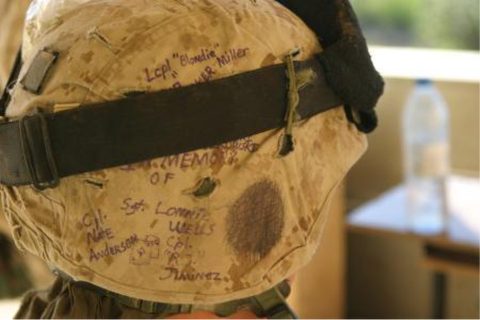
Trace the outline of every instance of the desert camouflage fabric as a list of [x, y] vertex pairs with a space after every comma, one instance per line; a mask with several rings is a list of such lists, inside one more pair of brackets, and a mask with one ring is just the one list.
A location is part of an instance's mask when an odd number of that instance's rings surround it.
[[[346, 119], [343, 109], [339, 107], [296, 124], [293, 132], [295, 150], [286, 156], [279, 156], [279, 145], [284, 129], [274, 130], [209, 148], [61, 179], [60, 187], [40, 192], [31, 187], [1, 188], [2, 201], [18, 247], [37, 255], [62, 272], [77, 280], [85, 281], [114, 292], [134, 298], [168, 303], [211, 304], [253, 296], [271, 288], [307, 263], [319, 244], [332, 195], [346, 173], [366, 149], [366, 138]], [[300, 48], [297, 60], [306, 60], [321, 49], [316, 37], [299, 18], [273, 0], [240, 1], [214, 0], [191, 1], [175, 0], [90, 0], [71, 7], [65, 6], [53, 15], [32, 14], [27, 22], [23, 68], [20, 74], [20, 80], [36, 66], [32, 62], [39, 53], [59, 52], [58, 59], [44, 80], [42, 94], [35, 94], [17, 84], [6, 116], [16, 119], [38, 107], [48, 112], [57, 112], [98, 102], [122, 98], [133, 92], [150, 92], [198, 84], [283, 62], [286, 54]]]

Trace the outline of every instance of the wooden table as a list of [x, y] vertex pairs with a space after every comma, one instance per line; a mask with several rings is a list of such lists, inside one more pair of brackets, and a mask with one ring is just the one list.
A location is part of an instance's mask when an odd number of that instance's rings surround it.
[[419, 235], [411, 232], [408, 227], [407, 190], [404, 185], [396, 187], [383, 195], [352, 212], [347, 219], [347, 225], [350, 232], [366, 233], [371, 235], [376, 234], [383, 236], [413, 238], [421, 242], [423, 249], [422, 266], [435, 271], [435, 290], [433, 318], [443, 318], [444, 312], [445, 281], [448, 273], [468, 273], [478, 275], [479, 271], [480, 213], [480, 179], [476, 178], [459, 176], [451, 176], [447, 183], [447, 198], [449, 208], [446, 229], [443, 234], [432, 236]]

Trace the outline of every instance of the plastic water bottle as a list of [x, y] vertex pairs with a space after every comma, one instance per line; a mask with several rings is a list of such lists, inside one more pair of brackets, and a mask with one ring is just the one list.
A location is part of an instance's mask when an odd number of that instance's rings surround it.
[[428, 80], [418, 80], [415, 87], [409, 97], [403, 113], [403, 131], [405, 178], [408, 190], [409, 206], [408, 220], [411, 231], [421, 234], [432, 235], [445, 231], [446, 217], [446, 179], [449, 172], [449, 114], [447, 106], [442, 96], [435, 86]]

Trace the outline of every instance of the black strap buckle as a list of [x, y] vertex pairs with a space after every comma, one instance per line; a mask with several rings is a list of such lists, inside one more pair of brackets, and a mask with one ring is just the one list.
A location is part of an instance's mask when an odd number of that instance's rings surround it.
[[60, 182], [58, 171], [53, 154], [47, 123], [45, 116], [40, 110], [36, 109], [33, 114], [24, 117], [20, 119], [19, 124], [20, 138], [21, 148], [25, 162], [30, 178], [32, 184], [37, 190], [41, 191], [50, 188], [54, 188], [58, 186]]

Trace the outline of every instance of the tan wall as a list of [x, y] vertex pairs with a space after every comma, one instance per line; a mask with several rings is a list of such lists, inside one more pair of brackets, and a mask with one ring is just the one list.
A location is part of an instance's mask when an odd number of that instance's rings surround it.
[[427, 319], [433, 317], [432, 308], [433, 286], [431, 273], [421, 267], [422, 249], [418, 242], [412, 239], [373, 235], [350, 232], [348, 238], [348, 318], [393, 319]]
[[0, 0], [0, 89], [2, 92], [5, 85], [10, 74], [10, 71], [17, 53], [20, 47], [22, 34], [24, 16], [30, 2], [30, 0]]
[[[432, 316], [433, 273], [420, 267], [421, 246], [414, 241], [350, 233], [348, 239], [348, 316], [353, 317], [382, 318], [427, 318]], [[402, 110], [406, 99], [414, 84], [414, 80], [387, 79], [385, 94], [378, 105], [379, 127], [369, 138], [370, 148], [349, 174], [347, 182], [347, 204], [350, 209], [372, 199], [381, 193], [402, 182], [403, 176], [401, 123]], [[479, 83], [437, 82], [436, 84], [444, 96], [449, 106], [451, 122], [451, 162], [453, 171], [479, 175]], [[469, 277], [449, 273], [447, 283], [446, 316], [450, 318], [478, 317], [478, 277]]]
[[[349, 294], [351, 316], [355, 316], [355, 312], [365, 315], [374, 310], [369, 316], [401, 315], [412, 317], [428, 317], [430, 313], [430, 277], [427, 272], [416, 267], [411, 255], [418, 255], [418, 248], [393, 249], [394, 252], [404, 252], [406, 256], [399, 261], [394, 259], [389, 263], [397, 268], [388, 268], [384, 265], [385, 261], [373, 263], [373, 268], [362, 250], [366, 250], [378, 258], [382, 257], [369, 245], [357, 243], [358, 239], [353, 241], [360, 250], [350, 250], [355, 257], [355, 252], [363, 252], [357, 262], [354, 257], [349, 259], [350, 272], [364, 272], [375, 278], [384, 277], [384, 281], [374, 281], [370, 280], [366, 283], [353, 285], [352, 281], [365, 278], [356, 276], [350, 277]], [[297, 274], [290, 302], [302, 318], [342, 318], [345, 314], [345, 291], [344, 287], [345, 261], [345, 230], [342, 218], [345, 212], [342, 199], [344, 192], [340, 190], [334, 201], [322, 244], [312, 261]], [[402, 175], [400, 117], [404, 102], [414, 83], [408, 80], [388, 79], [386, 91], [379, 105], [380, 127], [369, 137], [370, 147], [365, 155], [348, 176], [347, 189], [350, 207], [364, 202], [402, 181]], [[452, 165], [455, 170], [479, 172], [479, 84], [457, 83], [436, 83], [450, 106], [452, 129]], [[367, 296], [371, 294], [366, 288], [386, 284], [390, 286], [394, 283], [399, 287], [392, 291], [379, 287], [375, 291], [379, 296], [408, 291], [400, 290], [402, 286], [411, 287], [413, 282], [404, 280], [415, 275], [416, 293], [408, 297], [400, 296], [388, 301], [396, 305], [375, 306], [375, 298]], [[388, 247], [387, 251], [392, 253], [392, 247]], [[407, 268], [418, 268], [413, 272]], [[367, 262], [363, 268], [362, 261]], [[380, 269], [373, 272], [376, 266]]]
[[[370, 147], [365, 155], [349, 174], [347, 182], [347, 194], [349, 201], [349, 209], [374, 197], [380, 193], [401, 182], [403, 177], [401, 141], [401, 112], [406, 99], [414, 84], [414, 80], [387, 79], [385, 93], [378, 106], [378, 113], [380, 124], [377, 130], [369, 136]], [[435, 82], [444, 96], [449, 106], [451, 121], [451, 158], [453, 170], [479, 173], [479, 83]]]

